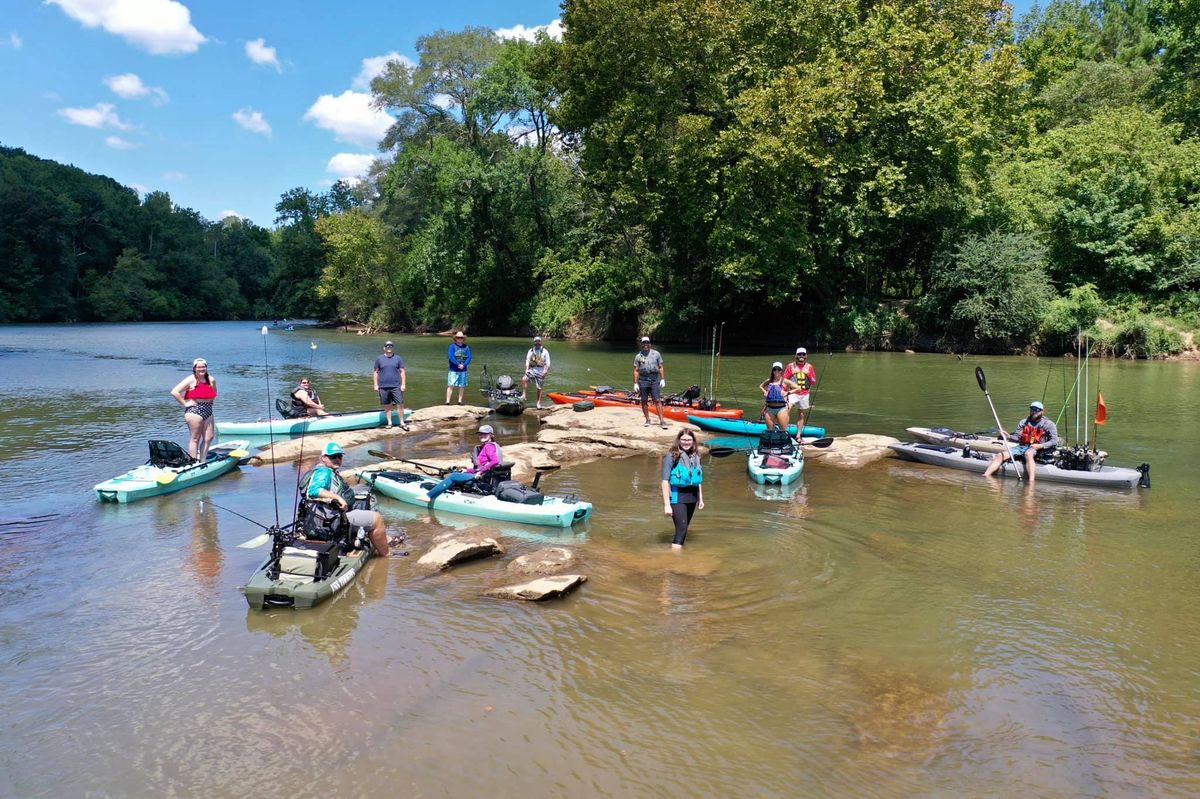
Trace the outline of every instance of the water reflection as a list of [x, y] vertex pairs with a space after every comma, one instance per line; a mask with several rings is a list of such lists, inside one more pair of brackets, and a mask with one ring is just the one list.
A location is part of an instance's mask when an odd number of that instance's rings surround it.
[[219, 526], [219, 515], [214, 508], [206, 508], [206, 503], [199, 501], [190, 504], [192, 511], [190, 548], [186, 561], [187, 566], [197, 584], [207, 593], [214, 593], [218, 590], [224, 556], [220, 545]]

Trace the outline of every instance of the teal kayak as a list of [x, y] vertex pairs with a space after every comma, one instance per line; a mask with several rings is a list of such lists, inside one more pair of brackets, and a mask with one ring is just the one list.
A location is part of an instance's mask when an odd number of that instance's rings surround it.
[[[326, 415], [322, 417], [307, 417], [295, 419], [275, 419], [252, 422], [216, 422], [217, 432], [224, 435], [254, 436], [314, 434], [375, 428], [384, 426], [387, 422], [384, 410], [378, 410]], [[405, 409], [405, 420], [409, 419], [414, 411], [410, 409]]]
[[[688, 421], [704, 430], [716, 432], [750, 436], [757, 436], [767, 431], [766, 425], [762, 423], [749, 422], [741, 420], [701, 417], [688, 415]], [[824, 427], [805, 426], [803, 430], [803, 437], [823, 437], [827, 434]], [[796, 436], [796, 425], [789, 425], [787, 430], [790, 435]]]
[[[217, 478], [237, 468], [242, 458], [247, 456], [248, 441], [231, 441], [209, 449], [208, 460], [203, 464], [191, 464], [180, 466], [156, 465], [152, 462], [144, 464], [93, 487], [98, 501], [125, 503], [176, 492]], [[180, 452], [181, 448], [168, 441]]]
[[436, 511], [440, 510], [497, 520], [566, 528], [591, 516], [593, 509], [592, 503], [579, 500], [554, 496], [542, 496], [540, 504], [527, 504], [503, 500], [494, 495], [451, 489], [430, 501], [426, 492], [437, 484], [437, 480], [402, 471], [362, 472], [359, 476], [371, 483], [380, 494], [407, 503]]

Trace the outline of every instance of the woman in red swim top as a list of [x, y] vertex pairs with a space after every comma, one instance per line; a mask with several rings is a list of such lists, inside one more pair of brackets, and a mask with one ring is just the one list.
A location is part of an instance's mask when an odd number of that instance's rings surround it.
[[202, 358], [198, 358], [193, 361], [192, 374], [184, 379], [170, 392], [184, 409], [184, 418], [188, 426], [190, 435], [189, 452], [192, 457], [203, 463], [207, 460], [208, 449], [215, 437], [215, 420], [213, 414], [213, 403], [217, 396], [216, 380], [208, 372], [207, 362]]

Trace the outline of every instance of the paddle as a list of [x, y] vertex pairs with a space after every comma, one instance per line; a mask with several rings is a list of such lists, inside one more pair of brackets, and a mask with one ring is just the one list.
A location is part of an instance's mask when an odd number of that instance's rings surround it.
[[[710, 448], [709, 453], [712, 457], [723, 458], [736, 453], [744, 453], [754, 449], [754, 445], [750, 445], [744, 448], [718, 447]], [[810, 446], [823, 449], [829, 447], [835, 440], [831, 437], [825, 437], [810, 441], [802, 441], [802, 446]]]
[[[373, 456], [387, 460], [394, 460], [416, 466], [423, 469], [434, 471], [442, 475], [448, 474], [451, 470], [445, 468], [397, 457], [389, 453], [379, 450], [369, 449], [368, 453]], [[538, 472], [550, 472], [562, 469], [561, 465], [548, 465], [546, 466], [537, 466], [531, 467]]]
[[[168, 485], [174, 482], [180, 474], [209, 465], [209, 463], [215, 461], [207, 461], [204, 463], [199, 463], [177, 471], [171, 471], [163, 473], [156, 477], [156, 482], [160, 485]], [[228, 452], [224, 457], [235, 458], [239, 460], [246, 457], [250, 454], [247, 450], [237, 449]], [[221, 460], [221, 457], [214, 460]]]
[[975, 374], [977, 381], [987, 400], [1000, 434], [1001, 439], [1008, 457], [1013, 462], [1014, 468], [1014, 472], [1019, 482], [1022, 479], [1019, 466], [1012, 454], [1009, 444], [1007, 436], [1003, 434], [1004, 429], [1001, 424], [988, 391], [986, 377], [982, 368], [978, 366], [975, 369]]

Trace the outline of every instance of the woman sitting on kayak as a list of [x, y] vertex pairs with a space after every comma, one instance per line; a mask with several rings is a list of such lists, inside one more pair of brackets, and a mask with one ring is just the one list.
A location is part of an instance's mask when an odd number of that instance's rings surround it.
[[772, 366], [770, 376], [759, 385], [765, 400], [764, 411], [764, 420], [768, 430], [777, 429], [786, 432], [789, 424], [789, 418], [787, 396], [790, 391], [799, 390], [800, 386], [796, 382], [783, 377], [784, 368], [781, 362], [775, 362]]
[[216, 436], [213, 404], [217, 396], [216, 379], [209, 374], [206, 359], [198, 358], [193, 361], [192, 374], [185, 378], [170, 392], [184, 409], [184, 419], [189, 429], [189, 453], [191, 457], [202, 463], [206, 461], [209, 447]]
[[315, 390], [311, 386], [309, 377], [304, 377], [299, 382], [298, 386], [293, 391], [291, 396], [293, 413], [296, 418], [301, 418], [307, 416], [322, 416], [329, 415]]
[[494, 442], [494, 431], [491, 425], [486, 424], [479, 427], [480, 444], [476, 445], [471, 454], [472, 466], [462, 470], [451, 471], [444, 479], [428, 491], [428, 497], [430, 502], [450, 488], [455, 485], [469, 482], [498, 465], [502, 462], [500, 447]]

